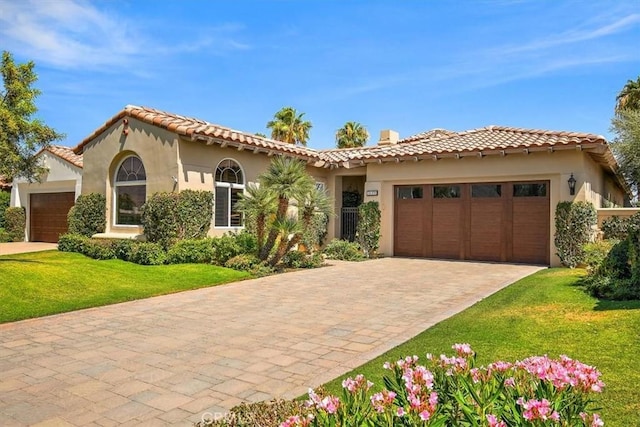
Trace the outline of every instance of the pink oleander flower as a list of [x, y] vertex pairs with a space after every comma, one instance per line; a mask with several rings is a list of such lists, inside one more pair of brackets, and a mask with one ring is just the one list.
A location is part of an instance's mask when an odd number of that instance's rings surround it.
[[386, 409], [391, 407], [395, 399], [396, 395], [393, 391], [383, 390], [382, 392], [376, 393], [371, 396], [370, 400], [372, 405], [377, 412], [380, 413], [384, 412]]
[[497, 417], [496, 416], [491, 414], [487, 414], [486, 416], [489, 427], [507, 427], [506, 423], [503, 421], [498, 421]]
[[515, 384], [516, 384], [515, 378], [511, 377], [509, 378], [507, 378], [504, 382], [505, 387], [511, 388], [515, 388]]
[[291, 416], [286, 420], [279, 425], [279, 427], [309, 427], [314, 418], [313, 415], [310, 414], [305, 417], [302, 417], [298, 415]]
[[589, 423], [590, 427], [600, 427], [604, 426], [604, 422], [597, 413], [595, 413], [590, 416], [587, 413], [583, 412], [581, 413], [580, 414], [581, 418], [587, 423]]
[[512, 368], [514, 364], [507, 362], [502, 361], [498, 361], [488, 365], [487, 369], [499, 372], [505, 372]]
[[405, 415], [405, 411], [403, 407], [399, 407], [398, 409], [397, 407], [396, 415], [399, 417], [403, 417]]
[[321, 399], [311, 388], [308, 392], [309, 396], [309, 400], [307, 400], [306, 405], [308, 407], [314, 407], [318, 409], [323, 410], [328, 413], [332, 414], [336, 413], [340, 405], [340, 401], [338, 397], [334, 396], [327, 396]]
[[470, 344], [466, 343], [461, 343], [463, 344], [454, 344], [452, 347], [460, 357], [473, 356], [474, 354], [473, 350], [471, 348]]
[[347, 389], [351, 393], [353, 394], [361, 390], [367, 391], [373, 386], [372, 382], [366, 380], [362, 374], [360, 374], [355, 377], [355, 379], [349, 378], [343, 380], [342, 384], [343, 388]]
[[522, 397], [517, 400], [518, 404], [524, 408], [523, 416], [527, 421], [539, 420], [546, 421], [548, 420], [559, 421], [559, 416], [558, 412], [552, 410], [550, 402], [546, 399], [538, 400], [532, 399], [525, 402]]
[[523, 369], [541, 380], [551, 382], [559, 391], [568, 387], [574, 387], [583, 392], [601, 392], [605, 384], [599, 379], [601, 374], [597, 369], [593, 367], [574, 360], [566, 356], [561, 356], [559, 360], [555, 360], [551, 359], [546, 356], [535, 356], [516, 363], [516, 368]]
[[427, 410], [424, 410], [419, 413], [419, 415], [420, 419], [424, 421], [425, 421], [429, 420], [432, 414]]

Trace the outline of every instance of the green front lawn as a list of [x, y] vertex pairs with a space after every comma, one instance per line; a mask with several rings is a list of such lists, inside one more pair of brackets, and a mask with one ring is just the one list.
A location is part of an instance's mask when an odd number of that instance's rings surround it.
[[158, 266], [143, 266], [118, 260], [97, 261], [80, 254], [53, 251], [0, 256], [0, 323], [71, 311], [79, 309], [100, 306], [192, 289], [206, 287], [240, 280], [250, 277], [247, 273], [216, 266], [201, 264], [166, 265]]
[[426, 352], [452, 355], [451, 344], [468, 342], [478, 354], [478, 361], [483, 364], [500, 359], [512, 361], [530, 356], [548, 354], [551, 358], [563, 354], [595, 366], [603, 373], [603, 380], [607, 386], [596, 402], [603, 408], [600, 412], [607, 426], [631, 426], [640, 424], [640, 301], [626, 302], [611, 302], [599, 301], [586, 295], [576, 284], [583, 272], [579, 270], [549, 269], [530, 276], [425, 331], [413, 339], [326, 385], [329, 392], [338, 392], [345, 377], [361, 373], [378, 385], [382, 384], [383, 363], [414, 354], [424, 359]]

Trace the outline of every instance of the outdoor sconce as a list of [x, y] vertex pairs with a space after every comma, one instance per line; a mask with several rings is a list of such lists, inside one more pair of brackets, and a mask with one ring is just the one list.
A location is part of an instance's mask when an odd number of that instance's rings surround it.
[[124, 118], [122, 124], [123, 122], [123, 132], [122, 130], [123, 135], [127, 136], [129, 132], [129, 122], [127, 118]]
[[568, 182], [569, 190], [571, 196], [575, 195], [576, 181], [572, 172], [571, 175], [567, 182]]

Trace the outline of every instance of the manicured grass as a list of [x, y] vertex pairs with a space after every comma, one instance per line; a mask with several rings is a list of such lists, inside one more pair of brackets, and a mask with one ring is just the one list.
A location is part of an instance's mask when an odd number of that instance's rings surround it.
[[424, 359], [426, 352], [452, 354], [451, 344], [468, 342], [478, 354], [478, 361], [483, 364], [498, 360], [520, 360], [529, 356], [547, 354], [553, 358], [563, 354], [597, 367], [603, 374], [602, 378], [607, 386], [602, 394], [597, 396], [597, 404], [602, 407], [601, 414], [607, 426], [640, 426], [640, 301], [614, 302], [599, 301], [586, 295], [576, 284], [584, 271], [579, 270], [548, 269], [528, 277], [484, 300], [463, 312], [426, 330], [418, 336], [348, 374], [325, 385], [330, 392], [338, 392], [342, 378], [361, 373], [378, 385], [382, 383], [384, 361], [394, 361], [406, 355], [417, 355]]
[[221, 284], [240, 280], [250, 277], [247, 273], [210, 265], [192, 264], [157, 266], [143, 266], [118, 260], [97, 261], [79, 254], [54, 251], [41, 252], [15, 255], [0, 256], [0, 323], [71, 311], [83, 308], [99, 306]]

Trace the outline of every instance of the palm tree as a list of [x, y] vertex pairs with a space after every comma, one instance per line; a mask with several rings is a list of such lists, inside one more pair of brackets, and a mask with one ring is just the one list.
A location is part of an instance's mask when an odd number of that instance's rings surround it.
[[[302, 200], [305, 194], [309, 193], [314, 187], [314, 183], [311, 177], [307, 174], [305, 163], [295, 159], [281, 156], [274, 158], [265, 173], [261, 175], [260, 180], [261, 186], [263, 186], [273, 193], [277, 200], [277, 207], [275, 213], [275, 222], [282, 222], [287, 216], [290, 199]], [[271, 227], [265, 244], [260, 251], [259, 259], [266, 260], [271, 250], [274, 246], [279, 233], [277, 227]]]
[[625, 110], [633, 110], [640, 111], [640, 76], [635, 80], [637, 81], [628, 80], [624, 87], [619, 93], [616, 98], [616, 105], [615, 110], [617, 114]]
[[279, 141], [306, 146], [309, 136], [309, 132], [312, 127], [312, 123], [308, 121], [303, 120], [304, 113], [298, 113], [293, 107], [284, 107], [274, 115], [274, 120], [267, 122], [267, 128], [271, 129], [271, 138]]
[[336, 144], [337, 148], [351, 148], [364, 146], [369, 138], [369, 134], [365, 127], [360, 124], [361, 123], [349, 121], [341, 128], [336, 131]]
[[268, 219], [275, 214], [277, 206], [276, 201], [276, 195], [266, 187], [254, 184], [247, 187], [244, 194], [240, 194], [240, 199], [236, 203], [236, 209], [244, 213], [245, 220], [249, 228], [255, 230], [259, 253], [262, 249], [265, 242], [265, 236], [268, 225]]

